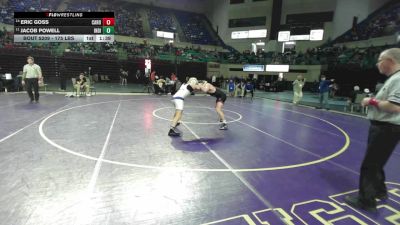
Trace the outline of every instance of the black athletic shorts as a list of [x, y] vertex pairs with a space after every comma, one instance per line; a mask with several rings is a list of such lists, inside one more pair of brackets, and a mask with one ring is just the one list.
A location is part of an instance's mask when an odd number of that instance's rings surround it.
[[220, 102], [224, 103], [225, 102], [227, 97], [225, 93], [221, 90], [217, 88], [215, 89], [217, 90], [213, 93], [209, 95], [216, 97], [216, 103]]

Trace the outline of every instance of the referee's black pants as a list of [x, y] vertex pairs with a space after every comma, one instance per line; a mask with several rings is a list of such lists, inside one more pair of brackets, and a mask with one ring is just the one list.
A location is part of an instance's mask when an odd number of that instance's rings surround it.
[[[39, 91], [38, 78], [26, 78], [25, 80], [27, 92], [32, 102], [33, 100], [38, 101], [39, 99]], [[33, 95], [32, 90], [33, 88], [34, 93]]]
[[386, 190], [384, 167], [391, 155], [400, 139], [400, 125], [377, 121], [372, 121], [369, 130], [366, 154], [361, 166], [361, 171], [359, 185], [359, 196], [362, 203], [367, 206], [376, 206], [376, 202], [375, 198], [387, 194], [387, 188]]
[[251, 93], [251, 98], [255, 97], [254, 96], [254, 91], [253, 90], [245, 90], [244, 92], [244, 96], [242, 97], [246, 97], [248, 91]]

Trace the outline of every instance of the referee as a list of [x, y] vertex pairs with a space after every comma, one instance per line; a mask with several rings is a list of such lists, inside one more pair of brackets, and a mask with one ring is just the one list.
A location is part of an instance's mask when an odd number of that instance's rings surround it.
[[366, 154], [362, 163], [359, 184], [359, 191], [358, 196], [346, 196], [345, 201], [350, 206], [372, 212], [376, 212], [376, 199], [387, 199], [388, 195], [385, 180], [384, 166], [389, 159], [400, 139], [400, 48], [392, 48], [386, 50], [381, 53], [378, 59], [377, 66], [381, 74], [388, 76], [387, 80], [376, 96], [376, 98], [364, 98], [362, 102], [362, 106], [371, 106], [368, 114], [368, 118], [371, 123], [369, 130]]
[[[40, 66], [34, 63], [34, 59], [32, 56], [28, 56], [27, 59], [28, 64], [26, 64], [23, 68], [22, 86], [26, 84], [26, 89], [30, 99], [31, 104], [34, 100], [37, 104], [39, 101], [39, 82], [42, 82], [42, 72]], [[32, 87], [34, 91], [34, 96], [32, 92], [32, 91]]]

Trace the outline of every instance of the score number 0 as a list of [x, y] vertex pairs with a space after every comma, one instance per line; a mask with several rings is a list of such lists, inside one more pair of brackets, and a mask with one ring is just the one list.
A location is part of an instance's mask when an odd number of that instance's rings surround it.
[[102, 25], [105, 26], [114, 26], [115, 22], [114, 18], [103, 18], [102, 21], [103, 19], [102, 23], [103, 21]]

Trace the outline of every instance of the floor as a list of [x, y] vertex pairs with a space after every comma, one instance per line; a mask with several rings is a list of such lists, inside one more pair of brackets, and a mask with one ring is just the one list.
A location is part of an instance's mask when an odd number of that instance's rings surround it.
[[[140, 93], [147, 93], [151, 90], [141, 84], [134, 83], [130, 83], [125, 86], [119, 85], [119, 83], [107, 83], [102, 82], [94, 84], [95, 90], [99, 93], [115, 93], [115, 92], [123, 94]], [[265, 98], [275, 100], [287, 102], [293, 102], [293, 91], [273, 92], [268, 92], [257, 90], [255, 93], [255, 97], [261, 98]], [[360, 110], [355, 110], [351, 113], [350, 110], [347, 106], [347, 98], [343, 97], [335, 97], [335, 99], [330, 98], [329, 105], [331, 110], [340, 111], [353, 114], [365, 116]], [[301, 102], [299, 104], [307, 106], [316, 107], [320, 106], [319, 103], [319, 97], [317, 93], [305, 92]], [[65, 93], [60, 91], [59, 86], [60, 88], [58, 81], [47, 82], [46, 91], [52, 92]], [[72, 93], [72, 85], [67, 82], [67, 93]]]
[[229, 130], [219, 130], [214, 107], [215, 98], [204, 96], [194, 96], [186, 99], [183, 123], [179, 128], [183, 135], [177, 138], [167, 136], [169, 124], [174, 111], [169, 96], [132, 96], [100, 95], [90, 97], [70, 98], [55, 94], [42, 94], [39, 104], [29, 104], [26, 94], [0, 94], [0, 155], [2, 160], [0, 164], [0, 224], [9, 225], [54, 225], [86, 224], [95, 225], [145, 225], [149, 224], [170, 225], [213, 224], [222, 225], [257, 224], [400, 224], [400, 145], [395, 151], [385, 168], [388, 187], [390, 191], [389, 200], [379, 202], [378, 214], [372, 214], [353, 209], [343, 203], [345, 194], [356, 194], [361, 160], [364, 156], [369, 123], [366, 119], [303, 107], [266, 99], [244, 99], [228, 98], [225, 107]]

